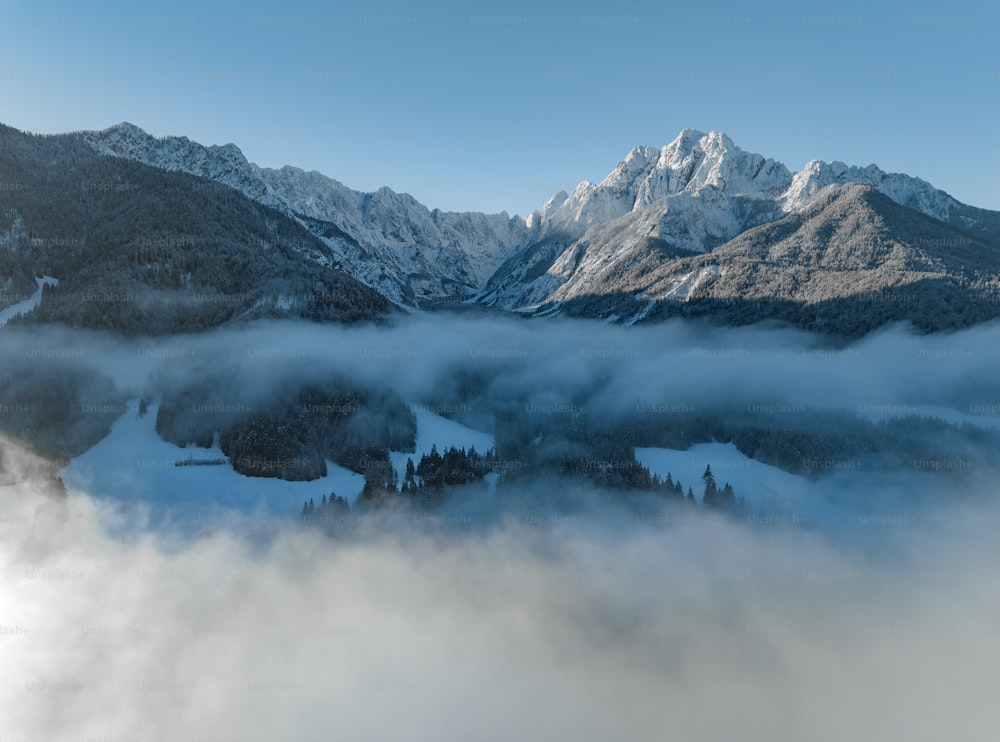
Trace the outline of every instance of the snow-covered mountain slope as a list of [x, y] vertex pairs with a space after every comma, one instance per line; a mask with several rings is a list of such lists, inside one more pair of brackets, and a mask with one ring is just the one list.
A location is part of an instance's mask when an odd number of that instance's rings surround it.
[[611, 266], [594, 266], [588, 283], [580, 282], [575, 274], [542, 305], [539, 311], [631, 321], [657, 321], [673, 316], [702, 317], [733, 325], [779, 319], [813, 330], [857, 337], [887, 323], [908, 321], [925, 331], [948, 330], [992, 319], [1000, 313], [1000, 239], [981, 238], [895, 202], [871, 186], [854, 183], [820, 191], [802, 210], [748, 230], [710, 252], [665, 259], [654, 257], [651, 249]]
[[[791, 184], [781, 198], [782, 208], [788, 212], [794, 212], [805, 206], [811, 197], [823, 189], [832, 186], [841, 186], [851, 183], [860, 183], [872, 186], [898, 203], [945, 222], [955, 224], [955, 217], [961, 218], [968, 209], [951, 196], [919, 178], [897, 173], [886, 173], [873, 164], [863, 168], [836, 161], [829, 163], [813, 160], [794, 176]], [[956, 225], [973, 226], [974, 219], [967, 217]]]
[[[501, 309], [523, 311], [599, 293], [612, 284], [621, 289], [623, 275], [638, 279], [671, 260], [713, 250], [748, 230], [809, 209], [810, 205], [853, 182], [870, 186], [899, 204], [958, 228], [986, 237], [1000, 227], [1000, 215], [966, 206], [919, 178], [885, 172], [874, 165], [859, 167], [813, 161], [795, 174], [778, 161], [742, 150], [724, 133], [686, 129], [663, 148], [636, 146], [601, 183], [582, 182], [570, 193], [560, 192], [525, 220], [505, 214], [453, 213], [429, 209], [408, 195], [385, 188], [364, 194], [324, 175], [287, 166], [276, 170], [250, 164], [235, 145], [205, 147], [182, 137], [155, 138], [127, 123], [82, 135], [98, 152], [206, 177], [296, 218], [329, 247], [339, 268], [401, 305], [413, 306], [435, 299], [468, 299]], [[702, 272], [676, 280], [668, 294], [676, 299], [691, 296], [691, 287], [711, 277]]]
[[[627, 214], [645, 212], [652, 205], [663, 206], [667, 200], [682, 195], [703, 226], [700, 234], [686, 236], [690, 247], [703, 248], [702, 238], [719, 239], [742, 229], [744, 219], [732, 201], [774, 199], [787, 189], [792, 180], [791, 173], [779, 162], [740, 150], [726, 135], [719, 132], [705, 134], [686, 128], [674, 141], [659, 150], [651, 147], [638, 147], [632, 150], [599, 185], [584, 180], [570, 195], [559, 194], [549, 201], [537, 217], [544, 233], [583, 234], [589, 227], [611, 221]], [[673, 232], [676, 238], [684, 240], [683, 223], [689, 221], [684, 214], [677, 213], [662, 227]], [[702, 201], [696, 205], [690, 202], [690, 196], [703, 196]]]
[[[805, 210], [815, 201], [848, 184], [859, 183], [872, 186], [892, 200], [955, 227], [986, 233], [996, 226], [996, 216], [964, 205], [917, 177], [886, 173], [873, 165], [864, 168], [814, 161], [794, 175], [782, 163], [743, 151], [724, 133], [686, 130], [664, 148], [637, 147], [598, 185], [585, 180], [571, 194], [559, 193], [527, 220], [547, 239], [544, 250], [534, 243], [504, 263], [477, 298], [481, 303], [513, 310], [529, 309], [546, 302], [561, 301], [599, 291], [609, 277], [640, 273], [683, 251], [700, 253], [712, 250], [749, 229]], [[561, 252], [552, 249], [560, 240], [565, 245]]]
[[[647, 210], [666, 201], [681, 198], [658, 236], [684, 241], [683, 247], [701, 250], [710, 248], [713, 239], [730, 238], [746, 227], [748, 202], [771, 202], [783, 212], [797, 211], [822, 188], [855, 182], [870, 185], [901, 204], [947, 222], [961, 203], [921, 179], [902, 174], [886, 173], [876, 166], [850, 167], [841, 162], [824, 163], [815, 159], [794, 175], [781, 162], [742, 150], [724, 133], [716, 131], [706, 133], [686, 128], [669, 144], [660, 149], [644, 146], [634, 148], [599, 185], [584, 181], [569, 195], [561, 191], [529, 219], [541, 225], [543, 234], [554, 232], [580, 236], [590, 227]], [[694, 233], [679, 227], [692, 225], [693, 220], [701, 225]], [[782, 215], [772, 212], [772, 219]]]
[[257, 176], [252, 166], [235, 144], [204, 146], [183, 136], [156, 138], [132, 123], [124, 122], [101, 131], [81, 133], [82, 138], [101, 154], [127, 159], [170, 171], [197, 175], [236, 189], [259, 203], [285, 211], [284, 204], [270, 192], [266, 185]]
[[453, 295], [458, 287], [481, 288], [506, 257], [529, 241], [531, 234], [523, 219], [502, 214], [444, 212], [427, 208], [409, 195], [382, 188], [372, 193], [359, 192], [319, 173], [288, 166], [279, 169], [254, 168], [257, 175], [282, 201], [298, 214], [334, 225], [408, 278], [417, 296]]
[[123, 123], [98, 132], [86, 132], [81, 135], [98, 153], [129, 159], [163, 169], [194, 174], [236, 189], [258, 202], [295, 217], [329, 246], [342, 269], [399, 304], [412, 305], [434, 297], [465, 298], [476, 292], [509, 255], [529, 242], [533, 234], [523, 219], [502, 214], [456, 213], [428, 209], [410, 196], [382, 188], [372, 194], [355, 191], [323, 175], [294, 168], [268, 169], [252, 165], [235, 145], [203, 146], [184, 137], [155, 138], [133, 124]]

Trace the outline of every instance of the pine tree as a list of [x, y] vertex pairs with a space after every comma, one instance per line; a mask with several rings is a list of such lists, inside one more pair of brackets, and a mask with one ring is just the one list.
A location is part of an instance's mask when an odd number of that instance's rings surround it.
[[726, 509], [736, 509], [737, 502], [734, 491], [731, 485], [727, 482], [725, 484], [720, 497], [720, 506]]
[[440, 489], [444, 484], [443, 458], [438, 451], [435, 443], [429, 454], [422, 456], [415, 473], [422, 478], [424, 486], [431, 489]]
[[720, 503], [719, 494], [715, 480], [709, 464], [702, 477], [705, 483], [705, 488], [703, 498], [703, 504], [709, 507], [718, 507]]

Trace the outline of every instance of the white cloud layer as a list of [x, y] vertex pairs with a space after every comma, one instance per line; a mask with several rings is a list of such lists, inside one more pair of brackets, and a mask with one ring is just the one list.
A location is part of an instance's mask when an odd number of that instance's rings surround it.
[[514, 520], [479, 533], [443, 533], [387, 520], [374, 520], [368, 533], [341, 542], [289, 527], [261, 548], [222, 533], [193, 543], [171, 543], [152, 534], [126, 541], [106, 535], [115, 513], [80, 492], [63, 501], [49, 500], [24, 484], [5, 488], [0, 515], [0, 636], [4, 670], [0, 686], [0, 740], [217, 740], [682, 740], [989, 739], [994, 728], [993, 679], [1000, 654], [996, 532], [1000, 514], [930, 511], [913, 526], [873, 526], [867, 540], [878, 548], [839, 545], [817, 532], [700, 518], [665, 528], [624, 527], [616, 520], [535, 524]]

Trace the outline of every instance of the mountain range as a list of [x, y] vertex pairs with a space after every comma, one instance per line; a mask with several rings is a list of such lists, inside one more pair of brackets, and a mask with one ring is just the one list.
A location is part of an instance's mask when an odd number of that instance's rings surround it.
[[278, 169], [261, 168], [249, 162], [235, 145], [205, 147], [184, 137], [154, 138], [134, 125], [123, 123], [100, 132], [85, 133], [81, 136], [96, 152], [146, 164], [166, 171], [189, 173], [235, 188], [249, 198], [296, 219], [322, 240], [351, 274], [401, 306], [417, 306], [421, 300], [441, 298], [470, 298], [507, 257], [532, 240], [533, 233], [522, 219], [504, 214], [456, 213], [428, 209], [410, 196], [383, 187], [373, 193], [361, 193], [321, 174], [289, 166]]
[[[730, 324], [775, 319], [834, 334], [857, 335], [891, 321], [907, 320], [926, 330], [963, 326], [1000, 315], [1000, 213], [965, 205], [920, 178], [836, 162], [811, 161], [798, 173], [771, 159], [739, 149], [725, 133], [685, 130], [663, 148], [636, 146], [601, 183], [582, 182], [569, 193], [562, 191], [526, 217], [497, 214], [442, 212], [387, 188], [364, 194], [324, 175], [288, 166], [275, 170], [250, 163], [235, 145], [203, 146], [184, 137], [155, 137], [127, 122], [102, 130], [38, 138], [4, 127], [0, 147], [5, 180], [26, 186], [0, 192], [0, 246], [49, 239], [76, 240], [83, 266], [66, 265], [66, 254], [20, 248], [21, 259], [7, 261], [8, 291], [44, 274], [60, 278], [60, 286], [47, 288], [37, 319], [58, 319], [56, 296], [83, 288], [80, 277], [63, 277], [80, 269], [92, 278], [91, 290], [109, 291], [104, 269], [122, 260], [119, 251], [93, 261], [94, 239], [113, 216], [119, 243], [156, 239], [169, 254], [150, 255], [133, 280], [164, 299], [218, 270], [198, 263], [209, 256], [190, 246], [213, 234], [212, 255], [245, 275], [219, 278], [207, 290], [253, 294], [253, 301], [193, 322], [211, 324], [246, 317], [287, 313], [330, 319], [384, 316], [398, 309], [483, 306], [520, 314], [587, 316], [628, 324], [695, 315]], [[288, 284], [260, 291], [276, 272], [239, 267], [277, 257]], [[61, 212], [56, 237], [29, 237], [52, 229], [52, 213], [78, 210], [84, 201], [87, 207], [69, 224]], [[140, 188], [81, 191], [79, 182], [113, 183], [127, 180]], [[71, 183], [50, 173], [43, 190], [38, 172], [72, 170]], [[125, 214], [143, 214], [133, 224], [118, 223]], [[193, 259], [198, 264], [185, 272], [178, 264]], [[162, 211], [151, 224], [149, 209]]]

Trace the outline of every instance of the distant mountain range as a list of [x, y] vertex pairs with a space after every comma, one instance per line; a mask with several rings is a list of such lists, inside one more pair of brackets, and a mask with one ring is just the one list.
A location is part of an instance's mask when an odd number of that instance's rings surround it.
[[317, 172], [308, 172], [292, 167], [269, 169], [250, 164], [235, 145], [205, 147], [184, 137], [154, 138], [134, 125], [123, 123], [100, 132], [83, 133], [80, 137], [100, 153], [147, 164], [164, 170], [201, 176], [232, 187], [253, 200], [296, 219], [326, 244], [341, 265], [352, 275], [402, 306], [416, 306], [425, 299], [452, 298], [467, 299], [475, 294], [505, 259], [533, 240], [535, 232], [527, 227], [524, 220], [504, 214], [454, 213], [428, 209], [407, 194], [400, 194], [384, 187], [373, 193], [361, 193]]
[[[25, 187], [0, 190], [0, 276], [12, 297], [42, 273], [61, 279], [27, 321], [67, 321], [58, 298], [74, 291], [138, 291], [143, 311], [129, 321], [88, 311], [74, 321], [141, 330], [143, 319], [194, 289], [250, 297], [242, 304], [223, 301], [179, 322], [196, 328], [253, 316], [293, 315], [335, 320], [381, 317], [397, 308], [474, 305], [527, 314], [587, 316], [625, 323], [650, 322], [673, 316], [697, 316], [737, 325], [771, 318], [834, 334], [857, 335], [889, 321], [909, 320], [925, 331], [960, 326], [1000, 316], [1000, 214], [965, 205], [919, 178], [815, 160], [795, 174], [777, 161], [743, 151], [723, 133], [685, 130], [666, 147], [635, 147], [599, 185], [585, 181], [569, 193], [561, 192], [525, 218], [503, 214], [441, 212], [387, 188], [364, 194], [318, 173], [290, 167], [269, 169], [250, 164], [234, 144], [206, 147], [183, 137], [157, 138], [126, 122], [103, 131], [40, 137], [0, 128], [0, 159], [4, 180]], [[86, 191], [84, 183], [104, 184]]]

